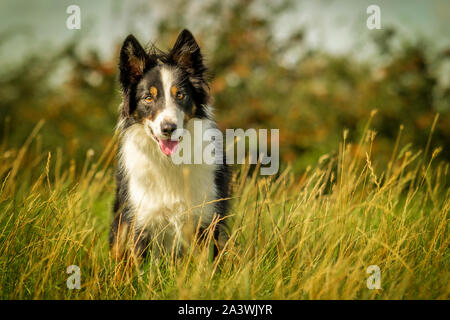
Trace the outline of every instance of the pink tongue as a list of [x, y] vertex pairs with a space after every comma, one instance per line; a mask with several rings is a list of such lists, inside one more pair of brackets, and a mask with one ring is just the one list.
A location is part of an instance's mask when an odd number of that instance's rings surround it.
[[173, 141], [168, 139], [166, 140], [159, 140], [159, 145], [163, 153], [168, 156], [173, 154], [176, 150], [178, 143], [178, 141]]

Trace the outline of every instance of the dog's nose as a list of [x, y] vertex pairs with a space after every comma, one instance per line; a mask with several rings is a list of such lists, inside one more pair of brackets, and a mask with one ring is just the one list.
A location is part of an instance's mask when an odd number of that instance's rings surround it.
[[170, 137], [172, 133], [176, 130], [177, 126], [176, 124], [171, 122], [165, 121], [161, 124], [161, 131], [164, 136], [169, 137]]

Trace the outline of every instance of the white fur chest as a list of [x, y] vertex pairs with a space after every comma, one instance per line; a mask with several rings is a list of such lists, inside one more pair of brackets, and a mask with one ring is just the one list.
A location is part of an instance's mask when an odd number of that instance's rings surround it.
[[179, 232], [182, 222], [189, 217], [193, 217], [197, 220], [201, 216], [202, 225], [208, 225], [212, 220], [214, 205], [211, 201], [215, 200], [216, 193], [214, 180], [215, 174], [215, 166], [206, 164], [190, 165], [175, 165], [170, 158], [162, 154], [157, 145], [146, 133], [141, 126], [137, 125], [128, 129], [122, 138], [122, 143], [120, 155], [124, 172], [128, 179], [128, 200], [134, 211], [137, 226], [145, 228], [169, 223]]

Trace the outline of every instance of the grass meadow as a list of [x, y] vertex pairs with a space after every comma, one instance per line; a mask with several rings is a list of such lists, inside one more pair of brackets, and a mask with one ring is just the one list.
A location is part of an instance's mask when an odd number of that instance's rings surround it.
[[[388, 164], [382, 166], [374, 160], [372, 146], [377, 137], [370, 124], [370, 117], [360, 141], [348, 141], [348, 131], [343, 131], [338, 151], [323, 155], [316, 163], [311, 163], [302, 175], [294, 175], [287, 165], [275, 176], [257, 176], [255, 168], [246, 165], [234, 168], [232, 205], [230, 221], [230, 239], [217, 259], [212, 260], [209, 248], [193, 248], [181, 258], [165, 257], [136, 266], [129, 261], [116, 263], [110, 255], [107, 241], [115, 186], [114, 169], [116, 141], [113, 137], [101, 155], [88, 150], [83, 164], [69, 160], [61, 148], [53, 152], [44, 151], [40, 131], [46, 124], [40, 121], [21, 146], [10, 145], [6, 133], [0, 147], [0, 299], [448, 299], [450, 294], [448, 215], [450, 204], [448, 186], [448, 162], [437, 163], [436, 158], [442, 148], [432, 149], [430, 143], [436, 118], [427, 144], [420, 150], [399, 143], [402, 133], [401, 126]], [[70, 275], [65, 272], [69, 265], [78, 265], [81, 271], [81, 289], [69, 290], [65, 284]], [[381, 273], [381, 289], [368, 290], [367, 281], [370, 275], [366, 271], [371, 264], [379, 266]]]

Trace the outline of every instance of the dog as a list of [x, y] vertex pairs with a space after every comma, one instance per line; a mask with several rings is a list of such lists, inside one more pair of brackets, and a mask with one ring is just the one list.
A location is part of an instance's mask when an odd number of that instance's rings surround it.
[[194, 121], [201, 121], [203, 129], [216, 128], [211, 105], [211, 98], [206, 77], [207, 72], [199, 46], [190, 31], [185, 29], [178, 36], [173, 48], [166, 52], [153, 47], [146, 51], [132, 34], [128, 36], [121, 47], [119, 60], [119, 80], [121, 88], [122, 102], [119, 109], [119, 117], [117, 128], [119, 139], [117, 155], [116, 182], [116, 194], [113, 211], [114, 215], [109, 236], [111, 252], [116, 261], [122, 259], [129, 253], [140, 259], [147, 256], [149, 252], [159, 255], [166, 253], [181, 255], [192, 242], [210, 237], [214, 244], [214, 257], [222, 248], [227, 238], [226, 231], [226, 220], [229, 204], [230, 167], [224, 161], [220, 164], [176, 164], [171, 160], [180, 140], [173, 140], [172, 134], [178, 129], [186, 130], [194, 136], [193, 127]]

